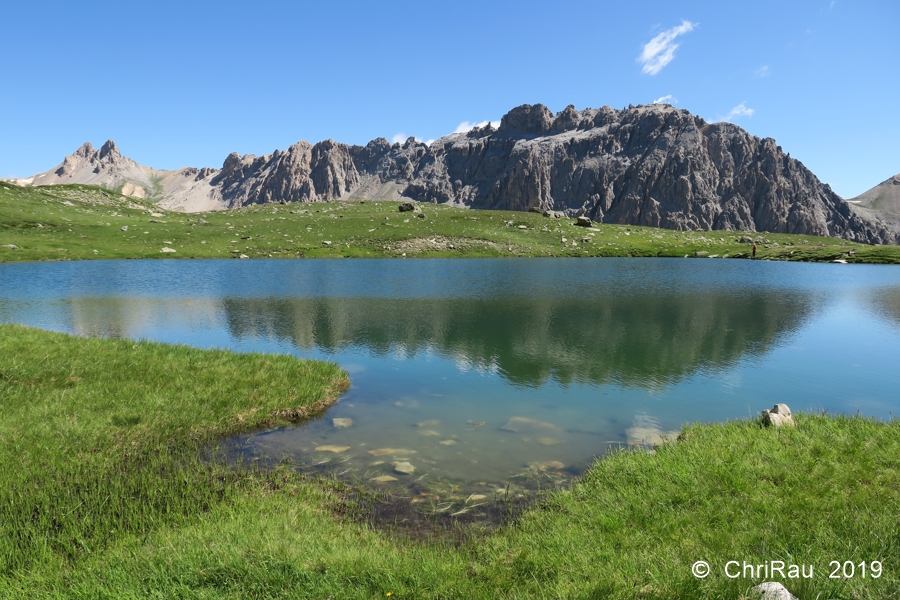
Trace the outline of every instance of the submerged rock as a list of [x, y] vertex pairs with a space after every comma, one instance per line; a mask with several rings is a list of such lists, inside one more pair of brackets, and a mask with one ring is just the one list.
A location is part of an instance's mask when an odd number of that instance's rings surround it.
[[371, 477], [370, 481], [380, 483], [384, 483], [391, 482], [399, 480], [395, 477], [387, 475], [384, 475], [372, 478]]
[[412, 450], [392, 448], [380, 448], [382, 449], [369, 450], [368, 453], [374, 456], [399, 455], [412, 454], [417, 451]]
[[352, 426], [353, 422], [351, 418], [332, 418], [333, 426], [339, 429], [348, 428]]
[[540, 445], [549, 446], [560, 444], [562, 441], [554, 438], [544, 437], [540, 437], [537, 441]]
[[410, 475], [414, 473], [416, 469], [411, 463], [405, 461], [393, 463], [395, 473], [396, 472]]
[[537, 420], [531, 418], [515, 416], [509, 419], [500, 429], [503, 431], [507, 431], [515, 433], [525, 433], [532, 432], [536, 429], [548, 429], [556, 431], [562, 431], [562, 428], [554, 424]]
[[534, 462], [528, 463], [529, 469], [535, 472], [545, 472], [548, 470], [555, 469], [553, 470], [563, 469], [565, 465], [558, 461], [544, 461], [540, 462]]
[[676, 439], [679, 432], [674, 430], [666, 432], [662, 430], [658, 421], [654, 418], [647, 415], [637, 415], [631, 428], [626, 429], [627, 443], [630, 445], [643, 445], [654, 446]]
[[465, 424], [470, 425], [476, 427], [481, 427], [486, 425], [487, 423], [486, 421], [482, 421], [468, 420]]
[[315, 451], [320, 452], [327, 452], [338, 453], [343, 452], [351, 448], [348, 446], [325, 445], [315, 447]]
[[439, 442], [439, 444], [447, 446], [449, 446], [457, 444], [457, 440], [447, 439], [449, 440], [444, 440]]

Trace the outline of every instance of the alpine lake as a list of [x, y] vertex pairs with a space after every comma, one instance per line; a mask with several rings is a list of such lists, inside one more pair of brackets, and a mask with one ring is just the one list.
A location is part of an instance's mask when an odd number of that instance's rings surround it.
[[0, 320], [85, 336], [143, 339], [244, 352], [288, 353], [298, 357], [335, 361], [350, 374], [352, 387], [323, 416], [291, 426], [222, 441], [227, 458], [266, 466], [283, 465], [417, 498], [454, 494], [472, 501], [567, 485], [608, 450], [648, 448], [677, 434], [683, 423], [749, 418], [781, 401], [796, 411], [860, 414], [890, 420], [900, 407], [900, 268], [893, 266], [784, 263], [746, 260], [590, 258], [576, 259], [506, 259], [200, 260], [90, 261], [0, 264]]

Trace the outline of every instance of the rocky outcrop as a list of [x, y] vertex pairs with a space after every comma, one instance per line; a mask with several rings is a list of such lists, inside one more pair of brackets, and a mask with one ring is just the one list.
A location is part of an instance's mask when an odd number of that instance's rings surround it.
[[496, 132], [488, 128], [446, 137], [432, 144], [427, 157], [403, 194], [419, 201], [449, 202], [477, 208], [558, 210], [570, 216], [586, 216], [597, 222], [643, 225], [683, 230], [690, 229], [741, 230], [830, 235], [868, 243], [897, 243], [900, 238], [879, 220], [862, 218], [797, 160], [791, 158], [770, 138], [760, 139], [729, 123], [710, 124], [686, 111], [666, 105], [638, 106], [619, 111], [607, 108], [578, 111], [571, 106], [554, 116], [543, 105], [524, 106], [507, 113]]
[[595, 222], [643, 225], [683, 230], [737, 230], [836, 236], [867, 243], [899, 243], [900, 235], [877, 214], [849, 205], [769, 138], [761, 139], [730, 123], [709, 123], [685, 110], [663, 105], [576, 110], [572, 105], [555, 114], [541, 104], [519, 106], [504, 115], [497, 130], [489, 124], [465, 133], [452, 134], [427, 145], [410, 138], [401, 144], [379, 138], [363, 146], [350, 146], [329, 140], [312, 145], [303, 141], [265, 156], [229, 154], [221, 170], [187, 168], [176, 171], [154, 171], [122, 157], [111, 141], [95, 152], [87, 143], [55, 170], [34, 177], [34, 183], [93, 183], [151, 197], [162, 197], [164, 207], [194, 211], [271, 202], [309, 202], [359, 198], [408, 199], [485, 209], [532, 210], [575, 217], [583, 216]]

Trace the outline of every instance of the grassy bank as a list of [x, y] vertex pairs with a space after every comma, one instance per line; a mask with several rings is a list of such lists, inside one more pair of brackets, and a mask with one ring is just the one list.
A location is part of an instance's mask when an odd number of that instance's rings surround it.
[[0, 261], [133, 258], [290, 257], [551, 256], [640, 256], [748, 258], [751, 244], [739, 241], [746, 235], [758, 243], [758, 259], [805, 261], [845, 260], [849, 262], [900, 263], [900, 247], [862, 245], [835, 238], [798, 235], [709, 231], [679, 232], [657, 228], [602, 224], [589, 229], [573, 225], [574, 219], [551, 219], [538, 214], [506, 211], [476, 211], [431, 204], [421, 205], [421, 213], [398, 213], [399, 202], [360, 201], [282, 205], [270, 204], [214, 213], [186, 214], [165, 211], [148, 202], [132, 199], [96, 187], [76, 185], [23, 188], [0, 182]]
[[[208, 441], [227, 433], [304, 414], [328, 403], [346, 384], [345, 375], [332, 365], [299, 361], [290, 357], [210, 351], [124, 340], [84, 339], [12, 326], [0, 326], [0, 529], [0, 597], [171, 598], [563, 598], [738, 598], [765, 576], [730, 579], [723, 572], [729, 559], [756, 564], [776, 560], [814, 567], [813, 579], [784, 580], [800, 598], [891, 598], [900, 595], [900, 497], [900, 422], [798, 414], [796, 429], [767, 429], [752, 421], [688, 426], [678, 441], [649, 452], [622, 450], [596, 463], [575, 488], [548, 496], [509, 526], [486, 536], [480, 532], [422, 542], [367, 525], [353, 499], [338, 485], [308, 480], [285, 468], [266, 473], [225, 468], [198, 458]], [[882, 562], [881, 577], [828, 579], [832, 561]], [[705, 580], [692, 577], [691, 564], [706, 559], [714, 570]]]

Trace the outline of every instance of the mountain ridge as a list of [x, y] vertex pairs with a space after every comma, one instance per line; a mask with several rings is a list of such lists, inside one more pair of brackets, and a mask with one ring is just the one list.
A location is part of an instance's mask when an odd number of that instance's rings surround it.
[[272, 202], [308, 202], [355, 199], [408, 199], [476, 208], [558, 211], [570, 216], [588, 216], [598, 222], [653, 226], [679, 230], [735, 230], [828, 235], [868, 243], [900, 243], [900, 234], [877, 215], [849, 205], [770, 138], [759, 138], [730, 123], [709, 123], [685, 110], [664, 104], [577, 110], [571, 105], [555, 114], [542, 104], [523, 105], [508, 111], [496, 129], [490, 125], [443, 137], [428, 145], [409, 137], [402, 145], [379, 138], [359, 147], [328, 140], [313, 144], [304, 141], [263, 156], [229, 154], [220, 169], [190, 167], [173, 171], [156, 171], [123, 157], [110, 140], [97, 152], [87, 143], [53, 170], [29, 178], [26, 184], [94, 183], [149, 198], [155, 193], [164, 208], [194, 212]]

